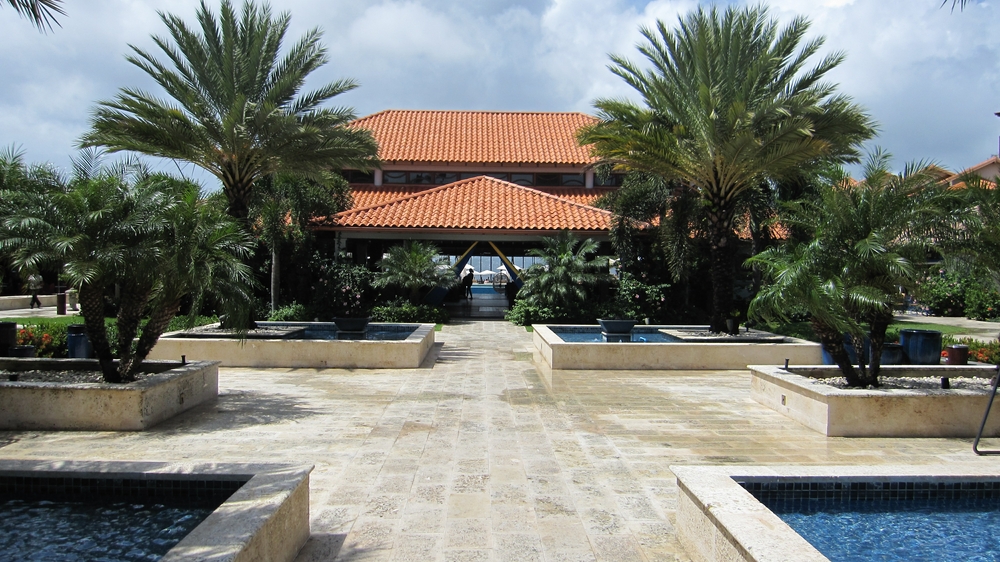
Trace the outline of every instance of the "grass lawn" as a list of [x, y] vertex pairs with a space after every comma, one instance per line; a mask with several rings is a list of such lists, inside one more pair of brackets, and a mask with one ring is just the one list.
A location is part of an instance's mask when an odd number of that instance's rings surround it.
[[82, 316], [78, 315], [67, 316], [45, 317], [40, 317], [36, 318], [30, 317], [4, 318], [0, 318], [0, 322], [14, 322], [21, 325], [36, 325], [41, 323], [48, 324], [62, 325], [83, 324], [84, 320]]

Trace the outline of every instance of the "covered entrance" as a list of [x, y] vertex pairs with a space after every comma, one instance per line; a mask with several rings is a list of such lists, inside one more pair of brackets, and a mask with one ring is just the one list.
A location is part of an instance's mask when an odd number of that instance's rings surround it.
[[520, 272], [534, 263], [534, 258], [527, 255], [528, 250], [539, 247], [543, 237], [552, 237], [565, 230], [599, 241], [607, 241], [612, 216], [610, 212], [495, 178], [479, 176], [339, 213], [316, 228], [335, 234], [337, 251], [350, 253], [356, 263], [375, 265], [389, 247], [407, 240], [431, 240], [448, 259], [458, 278], [471, 266], [474, 276], [472, 298], [465, 298], [463, 287], [453, 291], [437, 290], [427, 295], [428, 302], [445, 305], [453, 317], [503, 318], [509, 304], [508, 286], [520, 288]]

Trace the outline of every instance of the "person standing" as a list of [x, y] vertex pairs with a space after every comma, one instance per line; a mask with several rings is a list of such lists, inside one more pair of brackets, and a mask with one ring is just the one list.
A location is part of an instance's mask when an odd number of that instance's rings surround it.
[[43, 285], [43, 278], [38, 272], [32, 272], [29, 276], [27, 280], [28, 287], [31, 294], [30, 308], [34, 309], [36, 303], [39, 308], [43, 307], [38, 297], [38, 294]]
[[472, 287], [474, 280], [474, 270], [468, 269], [466, 275], [462, 278], [462, 283], [464, 287], [465, 297], [472, 300]]

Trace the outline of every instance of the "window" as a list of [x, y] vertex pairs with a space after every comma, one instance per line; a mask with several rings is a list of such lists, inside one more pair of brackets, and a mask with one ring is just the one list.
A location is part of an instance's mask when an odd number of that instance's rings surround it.
[[482, 175], [489, 177], [505, 181], [509, 180], [508, 179], [508, 174], [506, 173], [486, 173]]
[[513, 183], [524, 186], [534, 186], [534, 174], [526, 173], [512, 173], [510, 176], [510, 181]]
[[584, 174], [562, 174], [560, 179], [563, 186], [585, 186]]
[[405, 184], [407, 180], [407, 172], [389, 172], [385, 171], [387, 172], [383, 172], [383, 183], [390, 184]]
[[480, 176], [485, 174], [479, 172], [467, 172], [459, 174], [462, 180], [469, 179]]
[[610, 174], [608, 177], [602, 178], [595, 174], [595, 186], [621, 186], [623, 182], [625, 175], [623, 174]]
[[414, 184], [429, 184], [433, 183], [434, 177], [433, 173], [425, 172], [409, 172], [409, 183]]
[[439, 185], [448, 184], [453, 182], [458, 181], [458, 173], [437, 173], [435, 176], [435, 183]]
[[536, 185], [541, 186], [559, 186], [561, 178], [559, 174], [538, 173], [540, 174], [535, 174]]
[[371, 173], [367, 173], [355, 170], [343, 170], [343, 176], [349, 183], [360, 184], [374, 184], [374, 175]]

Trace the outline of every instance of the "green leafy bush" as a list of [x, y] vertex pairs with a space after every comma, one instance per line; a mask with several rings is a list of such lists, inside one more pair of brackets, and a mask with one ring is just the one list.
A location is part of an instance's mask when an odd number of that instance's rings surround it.
[[440, 306], [426, 305], [415, 305], [404, 299], [397, 299], [385, 305], [373, 307], [371, 311], [371, 317], [373, 322], [412, 323], [446, 323], [450, 318], [446, 309]]
[[965, 306], [964, 310], [965, 316], [971, 319], [982, 320], [990, 320], [1000, 317], [1000, 293], [994, 288], [986, 286], [980, 282], [968, 284], [965, 291]]
[[311, 316], [323, 321], [329, 321], [335, 318], [357, 318], [369, 316], [374, 301], [375, 293], [373, 286], [375, 274], [363, 266], [336, 262], [329, 260], [316, 260], [316, 281], [312, 288], [314, 297], [310, 306]]
[[614, 288], [615, 292], [614, 298], [601, 312], [601, 318], [623, 318], [639, 320], [648, 318], [655, 323], [663, 317], [668, 303], [667, 295], [671, 284], [665, 283], [659, 284], [647, 283], [642, 279], [623, 271]]
[[556, 315], [554, 311], [548, 307], [536, 305], [527, 300], [516, 300], [514, 306], [507, 311], [505, 318], [506, 320], [520, 326], [524, 326], [539, 323], [548, 323], [556, 320]]
[[957, 274], [940, 270], [935, 274], [930, 275], [919, 284], [915, 292], [918, 301], [929, 308], [931, 314], [938, 316], [962, 316], [965, 311], [965, 296], [966, 288], [964, 279]]
[[305, 306], [297, 303], [293, 303], [277, 309], [269, 315], [268, 320], [277, 322], [300, 321], [308, 321], [310, 318], [307, 310]]

